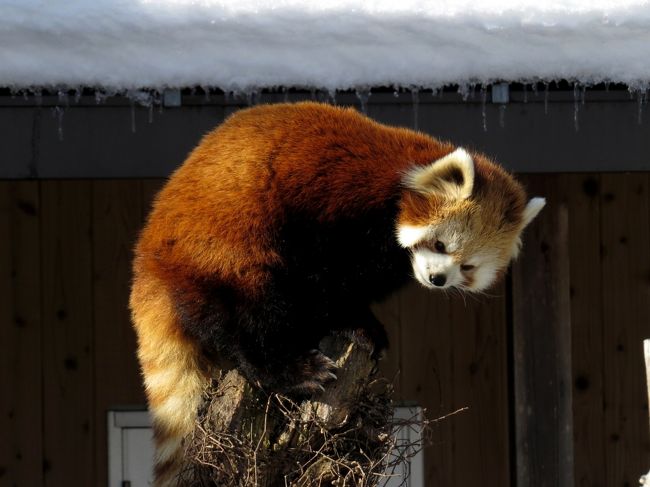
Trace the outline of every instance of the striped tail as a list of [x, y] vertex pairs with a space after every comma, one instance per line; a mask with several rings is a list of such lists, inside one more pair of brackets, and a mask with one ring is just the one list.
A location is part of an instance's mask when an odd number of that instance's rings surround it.
[[188, 466], [188, 462], [184, 457], [184, 443], [194, 429], [197, 412], [204, 391], [209, 382], [209, 377], [200, 370], [197, 348], [182, 335], [171, 300], [165, 287], [154, 278], [135, 275], [130, 303], [139, 346], [138, 352], [151, 414], [153, 418], [156, 449], [153, 487], [170, 487], [179, 485], [179, 476]]

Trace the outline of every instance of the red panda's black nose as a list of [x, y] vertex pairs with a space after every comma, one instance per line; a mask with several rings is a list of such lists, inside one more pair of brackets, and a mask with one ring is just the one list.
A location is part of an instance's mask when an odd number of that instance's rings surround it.
[[434, 285], [438, 287], [441, 287], [445, 285], [446, 281], [446, 276], [443, 274], [431, 274], [429, 278], [430, 282]]

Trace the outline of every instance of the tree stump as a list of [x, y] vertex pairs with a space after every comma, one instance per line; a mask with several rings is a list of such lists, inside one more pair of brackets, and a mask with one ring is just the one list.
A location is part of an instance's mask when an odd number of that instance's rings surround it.
[[325, 338], [319, 348], [338, 365], [337, 380], [327, 386], [325, 391], [312, 399], [299, 402], [278, 394], [266, 394], [252, 385], [235, 369], [222, 372], [206, 395], [205, 405], [199, 416], [193, 436], [187, 443], [186, 453], [189, 466], [180, 485], [249, 487], [376, 486], [382, 481], [395, 442], [392, 434], [392, 385], [376, 376], [376, 363], [369, 343], [353, 334], [339, 334]]

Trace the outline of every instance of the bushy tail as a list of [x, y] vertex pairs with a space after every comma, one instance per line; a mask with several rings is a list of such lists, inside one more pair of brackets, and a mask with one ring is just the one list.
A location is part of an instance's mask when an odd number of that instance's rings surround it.
[[154, 278], [136, 275], [133, 284], [130, 303], [139, 346], [138, 352], [151, 414], [153, 418], [156, 450], [153, 487], [169, 487], [178, 485], [178, 476], [188, 466], [184, 457], [184, 440], [192, 433], [202, 394], [209, 381], [209, 377], [201, 371], [196, 347], [183, 336], [168, 292], [164, 286]]

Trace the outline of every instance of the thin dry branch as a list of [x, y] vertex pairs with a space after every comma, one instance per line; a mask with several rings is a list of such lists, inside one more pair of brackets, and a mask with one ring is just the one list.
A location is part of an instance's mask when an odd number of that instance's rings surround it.
[[[376, 363], [366, 342], [346, 335], [339, 335], [325, 339], [320, 347], [339, 367], [338, 380], [312, 401], [297, 402], [288, 397], [277, 394], [266, 394], [250, 385], [234, 368], [215, 380], [213, 386], [206, 394], [206, 406], [197, 423], [193, 437], [188, 443], [186, 453], [192, 464], [179, 481], [182, 486], [282, 487], [337, 486], [373, 487], [380, 484], [421, 448], [422, 444], [404, 444], [397, 441], [396, 430], [407, 425], [393, 421], [392, 387], [387, 381], [376, 378]], [[412, 424], [419, 428], [426, 427], [421, 418], [413, 418]]]

